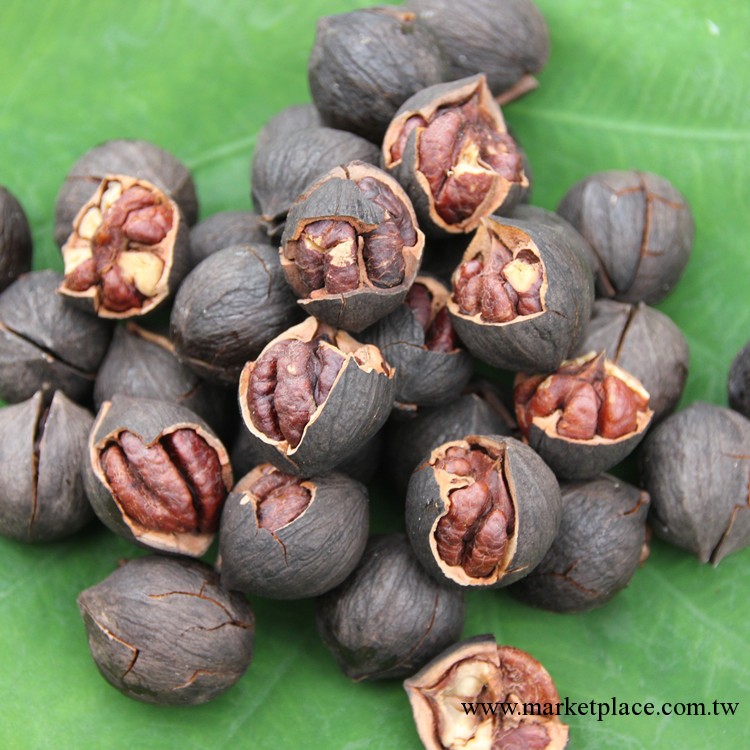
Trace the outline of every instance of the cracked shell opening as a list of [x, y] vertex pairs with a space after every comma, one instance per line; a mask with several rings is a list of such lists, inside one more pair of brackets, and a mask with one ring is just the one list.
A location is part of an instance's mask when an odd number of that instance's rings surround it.
[[[492, 637], [481, 637], [460, 644], [447, 652], [405, 683], [420, 736], [428, 749], [442, 750], [558, 750], [567, 744], [568, 729], [558, 718], [560, 699], [551, 677], [542, 665], [529, 654], [510, 646], [497, 646]], [[465, 709], [467, 705], [475, 706], [475, 712]]]
[[247, 426], [267, 441], [288, 446], [290, 454], [301, 444], [308, 426], [320, 412], [342, 374], [351, 361], [363, 371], [389, 374], [390, 370], [377, 347], [361, 344], [345, 332], [333, 328], [311, 317], [282, 334], [267, 345], [256, 361], [246, 364], [240, 379], [240, 396], [243, 413]]
[[613, 442], [643, 431], [649, 424], [653, 413], [649, 406], [649, 394], [637, 379], [605, 358], [604, 353], [590, 352], [580, 357], [565, 361], [555, 373], [531, 375], [520, 374], [516, 381], [514, 397], [518, 422], [523, 433], [527, 436], [533, 423], [549, 435], [573, 441], [594, 442]]
[[290, 215], [291, 227], [282, 244], [281, 259], [290, 284], [302, 298], [314, 300], [333, 295], [342, 295], [368, 288], [391, 290], [408, 283], [415, 273], [421, 251], [422, 240], [408, 196], [393, 178], [373, 166], [357, 162], [351, 162], [324, 175], [301, 196]]
[[112, 175], [102, 179], [96, 191], [80, 210], [73, 223], [73, 231], [63, 247], [64, 279], [59, 291], [67, 296], [91, 298], [98, 314], [104, 317], [125, 317], [150, 311], [169, 294], [168, 281], [172, 267], [174, 242], [181, 219], [177, 206], [166, 194], [149, 182], [124, 175]]
[[408, 111], [393, 120], [386, 134], [383, 146], [384, 162], [389, 169], [399, 164], [409, 151], [409, 142], [414, 141], [415, 177], [430, 200], [430, 212], [436, 222], [451, 231], [469, 231], [477, 225], [479, 219], [490, 214], [503, 203], [514, 186], [526, 187], [528, 183], [520, 152], [513, 138], [508, 134], [502, 114], [488, 87], [484, 76], [476, 76], [415, 111]]
[[405, 298], [405, 304], [409, 307], [425, 333], [424, 348], [430, 351], [449, 353], [461, 347], [447, 308], [447, 304], [450, 294], [446, 287], [435, 279], [425, 276], [418, 276]]
[[265, 529], [273, 534], [303, 515], [313, 500], [314, 485], [300, 477], [285, 473], [269, 464], [264, 464], [255, 468], [237, 488], [245, 494], [240, 504], [252, 503], [255, 509], [258, 527]]
[[548, 287], [547, 273], [538, 248], [529, 235], [518, 229], [490, 219], [482, 221], [460, 264], [452, 277], [453, 292], [449, 307], [453, 313], [480, 323], [501, 324], [527, 319], [545, 311], [545, 299]]
[[430, 460], [446, 511], [436, 520], [431, 533], [430, 544], [436, 559], [447, 576], [460, 584], [494, 583], [502, 577], [515, 551], [515, 539], [517, 535], [514, 491], [508, 468], [505, 446], [479, 437], [472, 437], [465, 440], [448, 443], [433, 453]]

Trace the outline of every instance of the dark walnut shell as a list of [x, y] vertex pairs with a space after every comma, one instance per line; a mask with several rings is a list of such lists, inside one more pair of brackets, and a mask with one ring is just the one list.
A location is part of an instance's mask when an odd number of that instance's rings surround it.
[[750, 421], [734, 411], [712, 404], [696, 402], [665, 419], [648, 435], [639, 452], [641, 483], [649, 493], [652, 501], [650, 523], [655, 533], [663, 539], [696, 555], [701, 562], [716, 566], [725, 557], [750, 545], [750, 505], [748, 495], [750, 484]]
[[473, 234], [455, 234], [444, 237], [432, 237], [426, 243], [426, 247], [419, 273], [433, 275], [450, 287], [450, 279], [455, 269], [460, 262], [468, 246], [474, 235]]
[[225, 591], [220, 585], [218, 577], [210, 567], [197, 561], [154, 556], [128, 561], [99, 583], [81, 592], [77, 601], [84, 623], [92, 656], [102, 676], [114, 687], [127, 696], [143, 702], [168, 705], [187, 705], [204, 703], [222, 694], [240, 679], [252, 660], [255, 623], [249, 604], [240, 594]]
[[362, 162], [350, 162], [328, 172], [315, 182], [299, 197], [290, 210], [281, 242], [280, 254], [283, 271], [304, 310], [331, 325], [350, 331], [359, 332], [394, 310], [404, 299], [418, 272], [425, 241], [408, 196], [394, 179], [378, 168]]
[[[551, 677], [542, 664], [527, 653], [511, 646], [500, 646], [491, 634], [467, 639], [449, 648], [403, 683], [411, 704], [418, 734], [426, 750], [459, 750], [470, 747], [513, 748], [520, 750], [562, 750], [567, 744], [569, 727], [561, 722], [555, 707], [560, 705], [560, 698]], [[509, 701], [538, 708], [510, 718], [501, 710], [469, 713], [458, 707], [468, 704], [490, 706], [507, 705]]]
[[361, 333], [362, 340], [376, 345], [396, 372], [396, 402], [421, 406], [436, 406], [454, 401], [470, 381], [473, 371], [473, 360], [456, 336], [446, 305], [450, 295], [449, 290], [436, 278], [420, 275], [415, 279], [403, 303], [388, 315]]
[[170, 318], [170, 336], [179, 359], [202, 377], [220, 384], [235, 386], [245, 362], [257, 356], [268, 342], [302, 317], [293, 294], [286, 283], [279, 261], [277, 250], [268, 244], [230, 246], [213, 254], [193, 269], [182, 284], [175, 299]]
[[264, 150], [274, 140], [284, 140], [296, 131], [325, 127], [320, 114], [312, 102], [304, 104], [296, 104], [285, 107], [266, 121], [255, 139], [255, 152]]
[[412, 674], [438, 653], [459, 638], [464, 623], [464, 601], [463, 592], [440, 585], [424, 572], [403, 533], [374, 536], [368, 543], [359, 565], [341, 585], [318, 599], [316, 603], [317, 628], [325, 644], [346, 676], [356, 681], [398, 678]]
[[137, 398], [148, 398], [176, 403], [195, 412], [221, 434], [225, 431], [230, 413], [229, 405], [229, 391], [204, 381], [191, 369], [180, 362], [169, 339], [159, 333], [140, 327], [131, 321], [124, 325], [116, 327], [111, 344], [97, 374], [94, 389], [94, 404], [97, 409], [117, 393]]
[[[280, 235], [290, 207], [312, 182], [339, 165], [356, 160], [374, 164], [378, 163], [380, 149], [372, 143], [352, 133], [332, 128], [318, 126], [293, 130], [280, 137], [278, 133], [262, 138], [263, 130], [256, 144], [250, 175], [253, 205], [261, 215], [271, 235]], [[275, 117], [267, 127], [275, 127]]]
[[487, 77], [489, 86], [495, 95], [513, 99], [513, 93], [526, 91], [537, 86], [532, 74], [542, 70], [549, 56], [549, 34], [545, 20], [537, 6], [530, 0], [464, 0], [458, 7], [453, 0], [408, 0], [406, 7], [415, 12], [420, 20], [431, 29], [437, 38], [448, 67], [445, 80], [453, 80], [483, 72]]
[[86, 445], [93, 418], [89, 411], [72, 402], [62, 392], [56, 391], [48, 407], [44, 406], [44, 393], [38, 392], [29, 400], [0, 409], [0, 464], [6, 468], [0, 481], [0, 534], [22, 542], [45, 542], [64, 538], [84, 527], [93, 517], [83, 486], [81, 470], [87, 457]]
[[255, 361], [248, 362], [241, 374], [239, 385], [239, 400], [243, 419], [260, 456], [283, 471], [302, 476], [311, 476], [327, 472], [358, 451], [384, 424], [392, 408], [394, 395], [394, 375], [377, 347], [361, 344], [344, 331], [334, 329], [313, 318], [309, 318], [271, 341]]
[[524, 197], [528, 183], [520, 150], [508, 132], [502, 112], [487, 86], [485, 76], [479, 75], [453, 82], [437, 84], [418, 92], [401, 106], [388, 127], [382, 146], [382, 163], [404, 187], [412, 201], [422, 229], [430, 236], [472, 232], [483, 219], [494, 213], [508, 213]]
[[643, 302], [654, 304], [667, 296], [678, 281], [690, 257], [694, 231], [694, 224], [689, 205], [683, 195], [666, 179], [656, 174], [632, 170], [602, 172], [588, 176], [571, 187], [556, 210], [586, 238], [598, 256], [597, 291], [598, 295], [632, 303]]
[[277, 599], [296, 599], [318, 596], [340, 584], [352, 571], [362, 556], [367, 540], [369, 525], [367, 488], [347, 475], [335, 472], [306, 479], [283, 473], [268, 464], [261, 464], [241, 479], [230, 493], [223, 510], [219, 535], [222, 583], [227, 589]]
[[308, 80], [313, 101], [326, 125], [355, 133], [375, 143], [380, 142], [392, 117], [403, 102], [418, 91], [444, 79], [444, 65], [441, 52], [433, 35], [417, 18], [415, 14], [398, 7], [381, 6], [320, 18], [317, 23], [315, 40], [308, 61]]
[[530, 221], [493, 217], [483, 219], [452, 278], [453, 293], [447, 305], [458, 336], [475, 357], [493, 366], [513, 371], [526, 370], [554, 370], [567, 358], [584, 336], [594, 297], [593, 278], [585, 260], [584, 242], [575, 230], [560, 223], [535, 218]]
[[654, 423], [673, 411], [682, 397], [689, 366], [689, 348], [685, 336], [676, 324], [665, 314], [643, 303], [631, 304], [605, 299], [595, 301], [584, 339], [574, 354], [580, 354], [590, 351], [603, 351], [610, 360], [637, 378], [649, 393]]
[[384, 434], [383, 427], [373, 434], [360, 448], [334, 467], [336, 471], [340, 472], [364, 484], [371, 482], [378, 475], [383, 450]]
[[27, 272], [31, 269], [32, 251], [32, 236], [26, 215], [19, 201], [7, 188], [0, 186], [0, 292], [6, 288], [23, 273]]
[[98, 186], [73, 219], [71, 234], [61, 249], [64, 265], [64, 279], [58, 291], [80, 307], [106, 318], [120, 319], [143, 315], [157, 308], [173, 295], [189, 268], [189, 231], [176, 202], [153, 183], [127, 175], [111, 173], [102, 177]]
[[727, 386], [729, 406], [746, 417], [750, 418], [750, 341], [735, 356], [730, 367]]
[[50, 269], [24, 274], [0, 294], [0, 397], [10, 402], [24, 401], [40, 390], [47, 394], [59, 389], [76, 402], [86, 402], [90, 396], [98, 366], [106, 353], [111, 338], [111, 326], [108, 322], [71, 307], [56, 291], [63, 277]]
[[85, 490], [94, 511], [102, 522], [118, 535], [136, 544], [160, 551], [200, 557], [207, 551], [218, 528], [221, 507], [233, 484], [232, 471], [228, 454], [220, 440], [205, 422], [188, 409], [172, 403], [117, 395], [102, 404], [90, 434], [88, 444], [88, 460], [84, 462]]
[[[384, 439], [384, 430], [380, 429], [355, 452], [333, 467], [337, 472], [342, 473], [364, 484], [369, 483], [375, 476], [379, 469]], [[231, 459], [234, 475], [242, 477], [258, 465], [264, 462], [263, 453], [255, 439], [248, 430], [241, 419], [232, 444]]]
[[170, 196], [179, 206], [185, 220], [189, 226], [197, 222], [198, 204], [194, 182], [188, 169], [170, 153], [149, 142], [141, 140], [115, 139], [103, 143], [91, 149], [78, 159], [69, 172], [58, 193], [55, 208], [55, 240], [61, 247], [71, 234], [73, 221], [83, 205], [90, 199], [104, 177], [109, 174], [124, 174], [153, 183]]
[[603, 353], [590, 352], [577, 358], [565, 361], [556, 372], [530, 375], [520, 372], [516, 379], [515, 394], [516, 416], [522, 432], [529, 445], [537, 452], [559, 477], [567, 479], [589, 479], [613, 467], [633, 451], [643, 438], [652, 420], [653, 412], [649, 405], [649, 394], [637, 378], [605, 358]]
[[510, 434], [512, 416], [492, 398], [485, 394], [473, 392], [462, 395], [453, 402], [439, 407], [418, 408], [413, 415], [393, 417], [386, 426], [383, 468], [384, 475], [391, 481], [401, 494], [405, 494], [413, 472], [426, 455], [443, 443], [461, 439], [467, 434]]
[[461, 587], [496, 588], [508, 585], [528, 574], [541, 560], [557, 535], [561, 516], [559, 485], [553, 473], [533, 450], [513, 438], [495, 435], [470, 435], [461, 440], [452, 441], [435, 448], [415, 470], [408, 486], [406, 502], [406, 527], [415, 553], [426, 570], [438, 580], [449, 581]]
[[509, 591], [524, 602], [542, 609], [559, 612], [581, 612], [602, 606], [608, 602], [628, 584], [648, 552], [646, 521], [650, 499], [646, 492], [608, 475], [602, 475], [591, 480], [561, 483], [562, 501], [562, 519], [558, 535], [543, 559], [530, 574], [512, 586]]
[[225, 211], [211, 215], [190, 229], [190, 268], [194, 267], [214, 253], [225, 248], [237, 245], [252, 244], [269, 244], [269, 240], [264, 223], [259, 215], [252, 211]]

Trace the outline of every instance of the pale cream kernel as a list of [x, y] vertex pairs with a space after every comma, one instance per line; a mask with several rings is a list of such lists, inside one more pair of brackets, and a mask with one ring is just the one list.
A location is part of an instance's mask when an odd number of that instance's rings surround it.
[[88, 209], [79, 223], [78, 231], [78, 235], [85, 240], [91, 240], [102, 222], [102, 213], [100, 209], [94, 206]]
[[329, 250], [328, 253], [331, 265], [337, 267], [348, 267], [351, 263], [351, 259], [352, 251], [355, 245], [354, 241], [350, 239], [339, 243]]
[[84, 262], [88, 260], [92, 257], [91, 245], [87, 242], [79, 244], [68, 243], [65, 248], [63, 253], [64, 265], [64, 273], [67, 275]]
[[111, 208], [114, 204], [122, 195], [123, 191], [123, 187], [121, 183], [116, 181], [110, 181], [102, 195], [100, 203], [102, 212], [105, 212]]
[[137, 251], [129, 251], [121, 254], [117, 261], [119, 266], [126, 278], [132, 281], [138, 291], [147, 297], [152, 297], [157, 294], [159, 282], [163, 274], [164, 264], [162, 260], [153, 253]]
[[524, 293], [530, 290], [534, 284], [538, 281], [540, 274], [540, 268], [535, 264], [529, 263], [523, 260], [515, 259], [503, 267], [503, 274], [508, 281], [518, 293]]

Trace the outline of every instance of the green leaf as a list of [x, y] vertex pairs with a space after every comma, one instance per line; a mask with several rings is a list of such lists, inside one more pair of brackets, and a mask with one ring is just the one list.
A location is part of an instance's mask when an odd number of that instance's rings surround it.
[[[256, 135], [263, 122], [288, 104], [307, 101], [306, 64], [316, 17], [367, 5], [361, 0], [131, 0], [128, 4], [111, 0], [3, 0], [0, 19], [0, 181], [20, 197], [33, 225], [36, 267], [62, 267], [51, 233], [56, 192], [71, 164], [92, 145], [113, 137], [146, 138], [172, 151], [195, 171], [203, 218], [217, 211], [249, 208], [248, 169]], [[529, 154], [535, 178], [534, 202], [552, 209], [572, 182], [595, 170], [631, 167], [664, 174], [684, 193], [694, 208], [697, 230], [693, 257], [676, 292], [659, 306], [682, 326], [691, 345], [692, 365], [683, 404], [699, 399], [725, 404], [725, 378], [731, 358], [750, 335], [748, 214], [750, 146], [750, 4], [700, 0], [539, 0], [551, 31], [552, 55], [538, 91], [506, 107], [507, 119]], [[258, 622], [256, 660], [238, 685], [211, 705], [181, 709], [147, 706], [124, 698], [102, 680], [90, 658], [75, 599], [79, 591], [109, 575], [121, 558], [142, 553], [98, 527], [65, 542], [33, 547], [0, 540], [0, 748], [102, 748], [332, 748], [400, 750], [419, 746], [407, 701], [399, 683], [353, 685], [340, 674], [316, 635], [312, 604], [253, 600]], [[750, 692], [750, 549], [731, 557], [714, 570], [659, 542], [628, 589], [602, 610], [572, 617], [534, 611], [501, 592], [471, 593], [465, 636], [488, 632], [537, 656], [550, 671], [562, 695], [574, 701], [706, 702], [741, 701], [735, 717], [569, 717], [572, 747], [584, 750], [664, 748], [745, 747], [748, 738], [747, 697]], [[378, 529], [399, 529], [402, 525], [398, 499], [376, 512]]]

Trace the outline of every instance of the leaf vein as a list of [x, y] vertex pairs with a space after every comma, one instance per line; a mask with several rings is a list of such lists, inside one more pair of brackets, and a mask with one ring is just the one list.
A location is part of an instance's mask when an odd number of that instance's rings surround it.
[[584, 112], [579, 113], [553, 109], [517, 105], [511, 112], [540, 121], [545, 120], [557, 124], [629, 134], [646, 134], [650, 137], [689, 140], [697, 140], [726, 143], [750, 143], [750, 130], [690, 127], [684, 127], [615, 119]]

